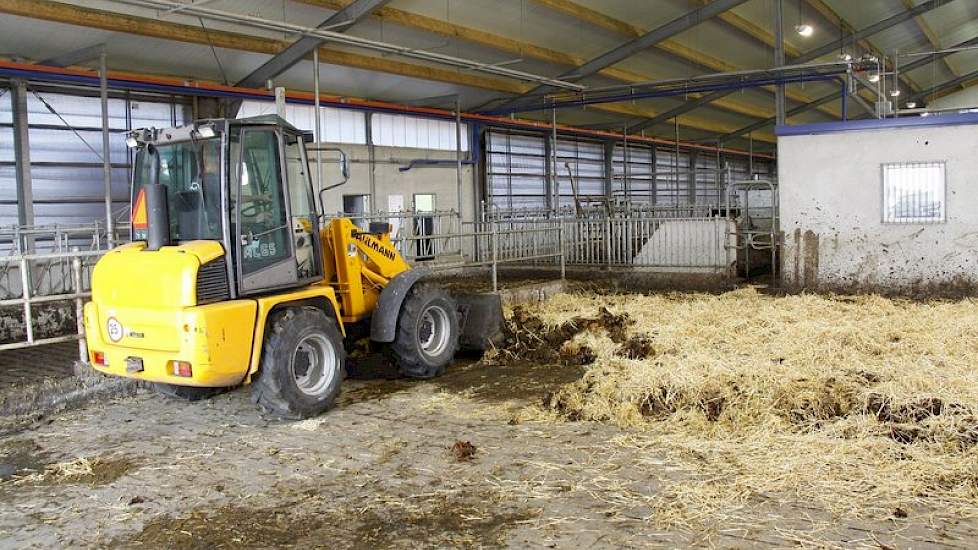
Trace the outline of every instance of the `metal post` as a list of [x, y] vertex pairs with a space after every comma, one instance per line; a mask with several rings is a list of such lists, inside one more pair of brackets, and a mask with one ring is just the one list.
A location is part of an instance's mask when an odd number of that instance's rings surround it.
[[745, 192], [745, 204], [742, 218], [745, 230], [744, 229], [743, 235], [746, 240], [744, 244], [745, 254], [745, 278], [748, 282], [751, 280], [750, 269], [751, 271], [750, 256], [750, 252], [752, 244], [752, 237], [750, 207], [749, 203], [750, 199], [750, 186], [749, 184]]
[[630, 163], [630, 149], [628, 140], [627, 125], [623, 129], [623, 176], [624, 178], [623, 187], [625, 198], [629, 205], [631, 202], [632, 197]]
[[23, 310], [24, 322], [27, 341], [26, 344], [32, 344], [34, 340], [32, 321], [32, 315], [31, 292], [30, 283], [31, 279], [30, 272], [30, 263], [23, 254], [20, 263], [20, 271], [22, 288]]
[[658, 155], [658, 147], [654, 145], [650, 146], [651, 161], [650, 176], [651, 176], [649, 184], [650, 203], [653, 207], [657, 205], [658, 179], [658, 165], [657, 161]]
[[754, 168], [753, 161], [754, 163], [753, 152], [753, 132], [748, 133], [749, 149], [748, 164], [749, 162], [748, 178], [753, 180], [754, 174]]
[[110, 250], [114, 245], [114, 233], [112, 213], [112, 171], [110, 153], [109, 115], [108, 110], [108, 87], [106, 57], [104, 50], [99, 57], [100, 97], [101, 107], [103, 179], [106, 224], [107, 246]]
[[374, 113], [367, 111], [365, 119], [365, 135], [366, 139], [369, 171], [368, 175], [370, 203], [371, 203], [371, 209], [376, 211], [387, 210], [387, 207], [379, 208], [377, 204], [376, 181], [376, 167], [377, 163], [376, 156], [376, 148], [374, 144], [373, 127], [373, 117]]
[[560, 211], [560, 198], [559, 185], [557, 173], [557, 121], [556, 108], [552, 109], [551, 130], [551, 146], [550, 165], [551, 187], [550, 192], [552, 197], [551, 202], [552, 209], [555, 213]]
[[498, 288], [497, 259], [498, 235], [495, 221], [489, 221], [491, 241], [491, 275], [493, 292], [497, 292]]
[[[782, 67], [785, 63], [783, 16], [783, 0], [773, 0], [774, 53], [776, 67]], [[780, 126], [784, 124], [786, 119], [785, 100], [785, 86], [783, 83], [776, 86], [775, 103], [776, 101], [776, 124]]]
[[[73, 289], [75, 296], [76, 329], [79, 337], [78, 343], [79, 361], [86, 361], [88, 357], [87, 348], [87, 343], [85, 335], [83, 312], [83, 305], [84, 301], [81, 296], [82, 290], [82, 266], [80, 257], [76, 256], [72, 258], [72, 267]], [[72, 247], [71, 252], [79, 252], [79, 247]]]
[[276, 113], [280, 118], [286, 119], [286, 88], [282, 87], [275, 87], [274, 89], [276, 109]]
[[[322, 143], [321, 119], [320, 96], [320, 77], [319, 48], [315, 48], [313, 52], [314, 68], [314, 89], [315, 131], [316, 153], [316, 175], [317, 189], [316, 200], [319, 200], [323, 186], [322, 181], [322, 173], [321, 169], [322, 155], [321, 147]], [[325, 206], [320, 204], [321, 212], [325, 212]]]
[[697, 196], [697, 171], [696, 167], [698, 163], [699, 152], [697, 150], [693, 150], [688, 153], [689, 165], [689, 170], [687, 178], [687, 187], [690, 199], [689, 203], [691, 207], [695, 207], [698, 203]]
[[[673, 168], [676, 193], [678, 196], [679, 190], [679, 181], [680, 159], [680, 147], [679, 142], [680, 138], [679, 117], [674, 118], [675, 128], [675, 145], [674, 152], [675, 162]], [[687, 206], [691, 206], [691, 197], [687, 196]]]
[[[25, 80], [15, 79], [11, 81], [11, 101], [13, 125], [13, 138], [16, 179], [16, 192], [18, 216], [18, 224], [22, 226], [34, 226], [33, 197], [29, 137], [29, 125], [27, 107], [27, 89]], [[31, 248], [30, 237], [24, 242], [18, 241], [17, 245], [22, 253], [28, 253]]]
[[457, 194], [457, 209], [461, 221], [463, 179], [462, 176], [462, 161], [463, 163], [461, 140], [462, 133], [461, 118], [461, 106], [460, 97], [456, 95], [455, 104], [456, 148], [456, 172]]
[[558, 226], [558, 247], [560, 258], [560, 265], [561, 279], [566, 280], [566, 258], [564, 242], [564, 220], [558, 218], [557, 222]]
[[848, 84], [845, 80], [841, 84], [842, 89], [840, 97], [841, 97], [841, 108], [842, 120], [844, 121], [848, 120]]

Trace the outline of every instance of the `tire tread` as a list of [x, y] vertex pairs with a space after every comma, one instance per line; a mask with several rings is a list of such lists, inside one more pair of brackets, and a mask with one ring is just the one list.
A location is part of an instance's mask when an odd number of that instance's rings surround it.
[[394, 342], [388, 347], [402, 375], [413, 378], [432, 378], [445, 373], [448, 364], [430, 365], [423, 359], [417, 345], [417, 336], [414, 332], [415, 322], [427, 304], [436, 299], [444, 299], [448, 304], [455, 334], [450, 343], [449, 358], [454, 357], [459, 348], [459, 328], [457, 306], [445, 290], [433, 285], [421, 283], [414, 286], [404, 300], [401, 311], [398, 316], [397, 329]]

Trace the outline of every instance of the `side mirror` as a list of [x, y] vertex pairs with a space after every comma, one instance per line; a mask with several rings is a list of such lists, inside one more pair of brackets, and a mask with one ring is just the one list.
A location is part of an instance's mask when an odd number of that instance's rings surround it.
[[339, 154], [340, 169], [342, 180], [339, 182], [328, 186], [322, 187], [319, 193], [319, 198], [322, 216], [325, 217], [326, 211], [323, 193], [326, 191], [336, 188], [345, 184], [349, 181], [350, 175], [349, 157], [347, 156], [346, 152], [338, 148], [323, 148], [318, 151], [327, 151]]
[[341, 174], [343, 178], [343, 184], [348, 180], [350, 176], [350, 172], [349, 159], [347, 155], [343, 150], [336, 149], [340, 156], [340, 164]]

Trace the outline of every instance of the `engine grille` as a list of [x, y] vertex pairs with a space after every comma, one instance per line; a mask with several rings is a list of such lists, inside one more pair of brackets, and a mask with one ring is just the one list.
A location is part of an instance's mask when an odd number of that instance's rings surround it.
[[224, 257], [223, 257], [207, 263], [201, 266], [198, 271], [196, 286], [197, 305], [230, 299], [230, 294], [227, 273], [227, 266]]

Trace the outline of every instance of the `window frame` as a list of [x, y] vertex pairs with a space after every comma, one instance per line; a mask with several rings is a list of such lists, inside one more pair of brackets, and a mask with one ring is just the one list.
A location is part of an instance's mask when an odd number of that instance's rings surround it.
[[[947, 223], [948, 213], [947, 195], [948, 179], [947, 160], [937, 161], [917, 161], [881, 163], [880, 168], [880, 220], [883, 225], [930, 225]], [[939, 166], [942, 174], [939, 192], [936, 194], [940, 201], [940, 216], [920, 216], [919, 212], [914, 212], [912, 216], [905, 216], [889, 215], [888, 197], [893, 193], [887, 189], [888, 177], [888, 171], [895, 167], [921, 167], [923, 166]]]
[[[256, 125], [243, 125], [238, 128], [241, 146], [239, 151], [237, 187], [234, 191], [234, 209], [235, 229], [236, 271], [239, 295], [246, 296], [294, 286], [299, 283], [296, 262], [296, 254], [291, 230], [287, 231], [289, 238], [285, 239], [288, 249], [288, 255], [283, 259], [246, 274], [243, 269], [244, 255], [242, 240], [241, 207], [240, 187], [242, 175], [240, 171], [246, 148], [246, 134], [250, 132], [259, 132], [270, 133], [274, 137], [277, 148], [279, 179], [280, 183], [286, 181], [287, 171], [282, 131], [274, 126]], [[288, 185], [283, 185], [281, 189], [285, 218], [290, 228], [292, 219]]]

